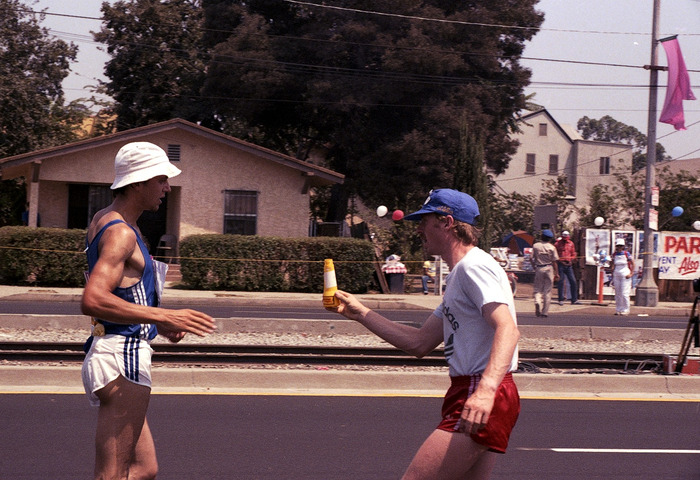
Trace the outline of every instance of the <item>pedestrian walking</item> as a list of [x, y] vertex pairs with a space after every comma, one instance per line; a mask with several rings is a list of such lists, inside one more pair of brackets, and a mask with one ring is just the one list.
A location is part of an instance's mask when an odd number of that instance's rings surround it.
[[535, 311], [537, 317], [547, 317], [550, 308], [553, 283], [559, 278], [557, 262], [559, 258], [556, 248], [551, 244], [554, 236], [551, 230], [546, 229], [541, 232], [541, 239], [533, 245], [533, 253], [531, 257], [531, 263], [535, 272], [533, 292], [534, 293]]
[[513, 298], [506, 272], [493, 257], [476, 246], [480, 230], [475, 226], [479, 211], [476, 201], [467, 194], [451, 189], [433, 190], [421, 209], [403, 218], [419, 222], [417, 230], [427, 255], [440, 255], [450, 268], [442, 302], [421, 327], [391, 321], [359, 302], [354, 296], [343, 291], [335, 292], [341, 306], [333, 309], [348, 318], [359, 322], [372, 332], [398, 348], [419, 357], [426, 355], [443, 342], [452, 384], [444, 397], [441, 422], [419, 449], [403, 476], [404, 480], [431, 479], [488, 479], [499, 453], [505, 453], [510, 433], [516, 422], [520, 409], [519, 396], [511, 374], [518, 366], [517, 345], [519, 337]]

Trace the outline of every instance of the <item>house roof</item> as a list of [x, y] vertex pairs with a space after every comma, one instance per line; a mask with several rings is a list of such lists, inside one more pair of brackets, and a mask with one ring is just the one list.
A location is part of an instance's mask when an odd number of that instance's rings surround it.
[[565, 128], [555, 120], [551, 114], [544, 108], [521, 116], [517, 120], [525, 123], [529, 120], [542, 114], [546, 115], [547, 117], [552, 123], [567, 140], [572, 143], [576, 140], [581, 139], [580, 135], [576, 136], [572, 136], [573, 131], [574, 133], [573, 127], [569, 126]]
[[573, 144], [574, 142], [593, 144], [598, 144], [613, 145], [628, 148], [629, 144], [597, 140], [584, 139], [578, 131], [573, 125], [565, 124], [561, 124], [555, 120], [553, 116], [544, 108], [521, 116], [517, 119], [519, 121], [527, 123], [527, 121], [534, 118], [539, 115], [544, 114], [569, 142]]
[[329, 169], [267, 149], [181, 119], [177, 118], [166, 121], [106, 135], [78, 141], [6, 158], [0, 159], [0, 172], [3, 167], [12, 167], [51, 158], [60, 155], [72, 154], [96, 147], [117, 143], [121, 144], [137, 140], [145, 134], [155, 134], [177, 130], [182, 130], [218, 142], [235, 149], [250, 153], [270, 161], [296, 169], [309, 178], [311, 185], [319, 186], [343, 183], [344, 175]]
[[694, 175], [700, 175], [700, 158], [694, 158], [690, 159], [679, 159], [655, 163], [657, 171], [666, 168], [672, 173], [679, 173], [682, 171], [686, 171]]

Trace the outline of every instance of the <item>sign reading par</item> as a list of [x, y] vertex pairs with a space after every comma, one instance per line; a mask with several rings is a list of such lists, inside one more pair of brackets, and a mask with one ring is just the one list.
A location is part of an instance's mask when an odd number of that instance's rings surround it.
[[670, 279], [691, 280], [700, 277], [700, 234], [688, 232], [660, 232], [660, 242], [658, 256], [658, 267], [659, 279]]

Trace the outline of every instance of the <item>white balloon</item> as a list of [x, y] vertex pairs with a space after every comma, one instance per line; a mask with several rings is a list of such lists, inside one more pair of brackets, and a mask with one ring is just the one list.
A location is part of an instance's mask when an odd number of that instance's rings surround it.
[[605, 220], [601, 217], [596, 217], [594, 220], [595, 227], [596, 226], [602, 226]]
[[379, 217], [382, 217], [387, 214], [388, 210], [388, 209], [386, 206], [382, 205], [378, 207], [376, 212]]
[[700, 220], [696, 220], [693, 224], [693, 228], [696, 230], [700, 230]]

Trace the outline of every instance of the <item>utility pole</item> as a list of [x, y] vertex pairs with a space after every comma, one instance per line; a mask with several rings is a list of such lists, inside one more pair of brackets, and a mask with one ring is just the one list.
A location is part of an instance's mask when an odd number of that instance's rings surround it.
[[658, 303], [658, 289], [653, 274], [653, 234], [657, 227], [652, 230], [650, 222], [650, 215], [652, 211], [652, 189], [655, 185], [656, 136], [658, 79], [658, 71], [663, 68], [658, 68], [658, 48], [660, 0], [654, 0], [653, 11], [651, 46], [650, 81], [649, 98], [646, 170], [644, 232], [643, 267], [643, 276], [636, 289], [635, 298], [635, 305], [655, 307]]

